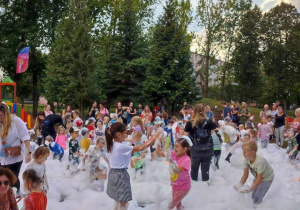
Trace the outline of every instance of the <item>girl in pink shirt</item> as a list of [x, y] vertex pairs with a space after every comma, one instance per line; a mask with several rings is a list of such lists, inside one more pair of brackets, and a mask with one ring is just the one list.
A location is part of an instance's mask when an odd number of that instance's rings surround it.
[[177, 208], [178, 209], [182, 209], [183, 207], [181, 204], [182, 199], [187, 195], [191, 187], [191, 178], [189, 173], [191, 166], [190, 152], [190, 148], [192, 145], [191, 139], [187, 136], [183, 136], [177, 140], [174, 149], [171, 153], [165, 155], [158, 146], [157, 150], [158, 155], [162, 156], [166, 156], [166, 158], [169, 162], [170, 176], [171, 180], [172, 192], [172, 200], [169, 204], [169, 209]]
[[65, 128], [63, 126], [59, 126], [58, 131], [58, 135], [56, 137], [55, 142], [58, 144], [65, 150], [66, 148], [67, 134], [66, 136]]

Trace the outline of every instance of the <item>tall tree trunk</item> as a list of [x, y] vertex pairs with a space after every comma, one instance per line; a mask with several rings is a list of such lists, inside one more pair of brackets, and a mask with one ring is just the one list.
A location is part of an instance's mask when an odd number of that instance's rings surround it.
[[205, 60], [205, 82], [204, 87], [205, 85], [204, 91], [204, 95], [203, 95], [206, 99], [208, 95], [208, 89], [209, 73], [209, 69], [210, 49], [209, 43], [207, 43], [206, 51]]
[[221, 96], [220, 97], [222, 102], [224, 97], [225, 82], [226, 75], [226, 71], [225, 64], [222, 68], [222, 73], [224, 74], [222, 74], [221, 89]]

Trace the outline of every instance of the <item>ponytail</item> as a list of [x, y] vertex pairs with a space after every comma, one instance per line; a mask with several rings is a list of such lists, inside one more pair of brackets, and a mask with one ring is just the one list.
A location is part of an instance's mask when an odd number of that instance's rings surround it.
[[122, 123], [118, 122], [116, 122], [111, 125], [111, 128], [108, 127], [105, 131], [105, 136], [106, 140], [107, 148], [108, 153], [111, 153], [113, 145], [113, 140], [117, 132], [118, 134], [118, 132], [122, 133], [126, 131], [126, 125]]

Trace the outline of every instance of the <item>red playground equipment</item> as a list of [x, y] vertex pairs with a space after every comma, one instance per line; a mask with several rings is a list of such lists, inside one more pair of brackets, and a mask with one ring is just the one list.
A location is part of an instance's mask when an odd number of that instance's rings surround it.
[[[6, 78], [1, 81], [3, 82], [0, 82], [0, 102], [5, 102], [10, 108], [10, 110], [12, 114], [16, 114], [19, 117], [27, 124], [27, 128], [29, 129], [33, 128], [33, 123], [32, 116], [25, 111], [23, 110], [25, 109], [21, 108], [21, 105], [17, 103], [16, 87], [16, 83], [12, 81], [9, 77], [6, 77]], [[13, 86], [14, 88], [13, 95], [13, 99], [6, 99], [2, 96], [5, 94], [5, 91], [2, 92], [2, 87], [6, 87], [4, 86]]]

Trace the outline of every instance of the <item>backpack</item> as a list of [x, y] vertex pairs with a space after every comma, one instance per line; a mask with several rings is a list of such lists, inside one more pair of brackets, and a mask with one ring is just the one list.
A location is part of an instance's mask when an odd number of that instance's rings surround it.
[[204, 128], [207, 123], [206, 119], [205, 121], [201, 127], [199, 128], [196, 124], [195, 126], [196, 130], [194, 132], [194, 141], [197, 142], [202, 143], [206, 143], [208, 139], [209, 135], [210, 137], [210, 132], [209, 130]]

